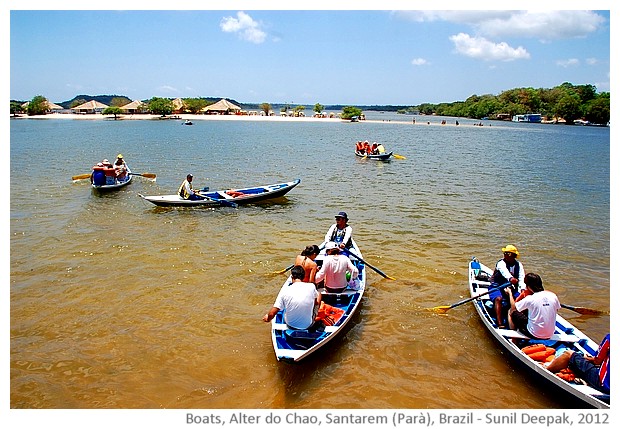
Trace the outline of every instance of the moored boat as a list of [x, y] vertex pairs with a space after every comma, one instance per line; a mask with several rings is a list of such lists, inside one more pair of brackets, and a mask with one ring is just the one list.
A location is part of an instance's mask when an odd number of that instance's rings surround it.
[[381, 154], [365, 154], [356, 150], [355, 152], [356, 156], [369, 159], [383, 161], [389, 161], [393, 154], [393, 152], [388, 152]]
[[121, 177], [116, 177], [116, 171], [112, 168], [95, 166], [91, 175], [91, 184], [92, 188], [98, 191], [110, 191], [119, 189], [129, 184], [132, 180], [133, 176], [129, 167], [126, 165], [126, 174]]
[[300, 183], [301, 179], [296, 179], [292, 181], [268, 185], [226, 190], [198, 192], [206, 199], [198, 200], [188, 200], [181, 198], [178, 194], [170, 195], [146, 196], [137, 194], [142, 198], [158, 206], [177, 207], [204, 207], [235, 206], [239, 204], [247, 204], [282, 197]]
[[533, 349], [529, 346], [542, 346], [548, 356], [557, 356], [567, 350], [573, 351], [595, 356], [599, 345], [558, 314], [554, 333], [549, 340], [532, 339], [516, 331], [508, 329], [501, 329], [496, 319], [492, 301], [488, 297], [490, 283], [489, 279], [494, 271], [474, 258], [469, 262], [468, 277], [469, 289], [473, 304], [482, 322], [499, 344], [530, 371], [577, 400], [581, 404], [595, 408], [609, 408], [610, 396], [588, 385], [581, 379], [556, 374], [548, 371], [544, 365], [544, 360], [542, 355], [527, 354]]
[[[340, 315], [333, 325], [328, 326], [312, 327], [308, 329], [291, 329], [284, 321], [283, 312], [279, 311], [271, 322], [271, 335], [273, 347], [277, 360], [289, 363], [297, 363], [322, 348], [341, 334], [346, 326], [349, 325], [360, 305], [366, 286], [366, 272], [361, 253], [356, 243], [352, 241], [353, 245], [350, 252], [346, 253], [359, 272], [357, 278], [351, 279], [347, 288], [339, 293], [332, 293], [322, 292], [322, 301], [336, 308]], [[323, 248], [315, 261], [320, 268], [325, 257], [325, 249]], [[291, 276], [284, 283], [283, 288], [291, 284]]]

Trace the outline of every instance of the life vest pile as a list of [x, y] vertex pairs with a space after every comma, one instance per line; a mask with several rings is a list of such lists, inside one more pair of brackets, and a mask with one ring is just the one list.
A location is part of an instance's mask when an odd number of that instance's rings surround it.
[[319, 310], [315, 320], [319, 321], [320, 319], [327, 326], [332, 326], [339, 321], [343, 314], [344, 314], [344, 310], [330, 305], [325, 303], [326, 302], [321, 302]]
[[554, 359], [556, 350], [554, 348], [545, 346], [544, 344], [537, 344], [524, 347], [520, 349], [532, 359], [539, 362], [549, 362]]

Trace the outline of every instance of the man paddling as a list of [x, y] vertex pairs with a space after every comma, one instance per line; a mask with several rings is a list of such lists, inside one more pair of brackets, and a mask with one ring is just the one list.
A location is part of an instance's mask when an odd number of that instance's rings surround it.
[[178, 195], [182, 198], [186, 200], [202, 200], [206, 198], [202, 196], [194, 191], [192, 186], [193, 174], [188, 174], [178, 190]]

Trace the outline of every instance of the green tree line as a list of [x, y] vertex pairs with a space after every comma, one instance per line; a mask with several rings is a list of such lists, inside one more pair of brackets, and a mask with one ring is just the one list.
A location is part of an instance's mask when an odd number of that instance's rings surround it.
[[493, 119], [510, 118], [515, 115], [531, 113], [539, 113], [548, 120], [559, 119], [564, 119], [567, 124], [572, 124], [577, 119], [584, 119], [592, 123], [606, 125], [610, 119], [610, 96], [608, 92], [598, 93], [595, 86], [589, 84], [583, 85], [576, 85], [566, 82], [558, 86], [550, 89], [518, 88], [508, 90], [496, 95], [472, 95], [464, 101], [434, 104], [426, 103], [406, 109], [401, 109], [398, 113], [408, 113], [417, 111], [422, 114], [463, 117], [479, 119], [486, 117]]

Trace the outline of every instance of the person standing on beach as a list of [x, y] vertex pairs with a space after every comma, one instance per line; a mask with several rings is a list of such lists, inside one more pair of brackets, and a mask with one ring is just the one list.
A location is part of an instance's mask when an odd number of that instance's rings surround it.
[[193, 189], [192, 184], [193, 176], [192, 174], [188, 174], [178, 190], [178, 195], [182, 198], [186, 200], [201, 200], [206, 198], [197, 194]]
[[348, 217], [346, 212], [342, 211], [335, 216], [336, 223], [332, 224], [330, 228], [326, 234], [324, 240], [325, 243], [330, 242], [334, 242], [339, 245], [340, 249], [349, 248], [352, 246], [352, 227], [348, 225]]

